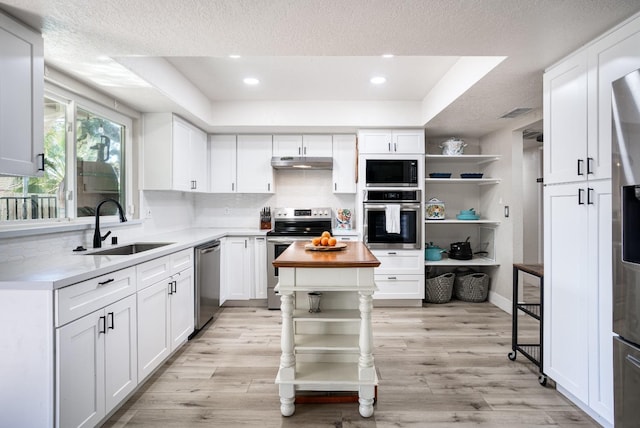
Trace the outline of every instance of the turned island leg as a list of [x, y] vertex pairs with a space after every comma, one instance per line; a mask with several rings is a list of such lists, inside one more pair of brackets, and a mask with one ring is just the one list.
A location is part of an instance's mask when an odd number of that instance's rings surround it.
[[358, 363], [359, 373], [359, 380], [367, 382], [371, 384], [359, 386], [359, 411], [362, 417], [369, 417], [373, 415], [373, 408], [375, 389], [375, 373], [373, 353], [373, 338], [371, 321], [372, 303], [372, 292], [359, 292], [359, 298], [360, 302], [359, 307], [361, 317], [359, 342], [360, 354]]
[[292, 383], [286, 383], [286, 381], [293, 381], [295, 378], [295, 363], [296, 365], [294, 350], [293, 303], [293, 292], [281, 293], [281, 314], [282, 318], [281, 353], [279, 373], [280, 380], [279, 391], [281, 406], [281, 414], [284, 416], [291, 416], [295, 411], [295, 385]]

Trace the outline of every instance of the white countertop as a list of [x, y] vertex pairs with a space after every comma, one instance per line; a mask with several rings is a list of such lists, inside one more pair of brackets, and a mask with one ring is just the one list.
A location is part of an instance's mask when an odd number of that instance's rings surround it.
[[[86, 253], [77, 253], [71, 252], [45, 257], [37, 257], [27, 258], [22, 261], [16, 261], [0, 263], [0, 289], [29, 290], [53, 290], [118, 270], [126, 268], [146, 261], [205, 243], [211, 240], [229, 236], [266, 236], [266, 230], [252, 229], [191, 228], [179, 231], [146, 236], [129, 242], [123, 240], [116, 246], [120, 246], [135, 242], [169, 242], [173, 244], [131, 255], [90, 255]], [[102, 249], [111, 247], [107, 245]]]

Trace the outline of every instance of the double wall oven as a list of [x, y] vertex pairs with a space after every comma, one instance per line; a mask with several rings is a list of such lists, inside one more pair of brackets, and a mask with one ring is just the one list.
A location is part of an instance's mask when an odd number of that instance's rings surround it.
[[[421, 190], [366, 190], [363, 206], [363, 236], [365, 244], [372, 249], [422, 249], [422, 232], [421, 223], [422, 219]], [[398, 225], [391, 229], [389, 216], [396, 216], [393, 220]]]
[[302, 240], [309, 240], [313, 237], [320, 236], [323, 231], [331, 231], [332, 223], [332, 208], [275, 208], [273, 217], [274, 223], [273, 229], [267, 233], [267, 303], [269, 309], [280, 309], [280, 296], [274, 291], [278, 281], [278, 268], [274, 267], [272, 262], [295, 241]]

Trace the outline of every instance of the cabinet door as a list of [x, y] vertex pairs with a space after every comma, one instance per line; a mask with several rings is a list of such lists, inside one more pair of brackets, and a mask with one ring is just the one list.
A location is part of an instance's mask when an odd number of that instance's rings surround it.
[[178, 348], [181, 344], [187, 340], [189, 335], [194, 331], [194, 285], [193, 268], [189, 268], [172, 276], [172, 280], [175, 281], [170, 297], [170, 332], [171, 350]]
[[378, 289], [373, 296], [374, 299], [424, 299], [425, 287], [423, 275], [375, 275], [375, 281]]
[[210, 191], [214, 193], [233, 193], [237, 191], [236, 174], [236, 135], [212, 135], [210, 138]]
[[253, 297], [257, 299], [267, 299], [267, 263], [266, 242], [266, 238], [262, 237], [256, 237], [254, 240], [254, 256], [255, 278], [254, 282], [255, 284]]
[[356, 140], [355, 135], [333, 135], [333, 192], [336, 193], [356, 193]]
[[367, 130], [365, 131], [361, 131], [359, 135], [360, 147], [360, 153], [365, 154], [388, 153], [392, 152], [392, 138], [390, 130]]
[[136, 296], [132, 295], [105, 308], [106, 323], [105, 346], [105, 412], [109, 412], [127, 396], [137, 385], [137, 335]]
[[161, 281], [137, 293], [138, 331], [138, 377], [140, 381], [149, 375], [169, 354], [171, 350], [169, 339], [169, 304], [168, 299], [169, 285], [167, 281]]
[[56, 346], [57, 390], [56, 397], [58, 413], [57, 422], [57, 427], [93, 427], [105, 416], [104, 358], [106, 321], [103, 310], [98, 310], [58, 329], [56, 333]]
[[372, 252], [381, 263], [379, 267], [375, 268], [375, 275], [381, 275], [413, 274], [417, 275], [424, 274], [424, 254], [422, 251], [398, 250], [374, 250]]
[[601, 39], [593, 45], [588, 47], [589, 61], [589, 94], [595, 101], [589, 103], [589, 135], [588, 154], [594, 159], [592, 167], [593, 174], [588, 177], [591, 179], [606, 179], [611, 178], [611, 159], [612, 123], [611, 116], [612, 96], [611, 83], [640, 68], [640, 52], [638, 48], [640, 44], [640, 19], [635, 21]]
[[406, 131], [392, 131], [392, 151], [395, 153], [400, 153], [425, 154], [425, 147], [424, 130], [408, 130]]
[[303, 156], [314, 157], [332, 157], [333, 153], [332, 144], [332, 135], [303, 135], [303, 147], [302, 152]]
[[545, 275], [544, 304], [544, 371], [560, 385], [584, 403], [588, 403], [589, 393], [589, 352], [588, 269], [584, 268], [589, 261], [588, 255], [587, 202], [586, 186], [576, 183], [562, 185], [546, 186], [544, 192], [544, 241], [545, 245], [544, 256]]
[[27, 176], [41, 175], [40, 167], [44, 168], [44, 160], [40, 155], [44, 156], [43, 120], [44, 78], [43, 39], [40, 35], [0, 12], [0, 84], [2, 94], [0, 101], [0, 174]]
[[272, 135], [238, 135], [237, 140], [237, 176], [238, 184], [237, 191], [241, 193], [274, 193], [273, 180], [273, 170], [271, 166], [272, 150]]
[[192, 190], [199, 192], [209, 192], [208, 160], [207, 139], [206, 133], [196, 128], [192, 128], [190, 132], [190, 179], [193, 181]]
[[588, 272], [589, 316], [589, 406], [595, 410], [608, 421], [613, 422], [613, 344], [612, 333], [613, 329], [612, 270], [612, 192], [610, 179], [596, 182], [589, 182], [587, 191], [589, 248], [589, 252], [586, 267]]
[[545, 74], [543, 78], [544, 137], [544, 179], [546, 184], [579, 181], [585, 180], [587, 176], [587, 70], [586, 51], [575, 55]]
[[289, 156], [296, 157], [303, 156], [302, 143], [302, 135], [273, 135], [273, 156], [281, 157], [285, 156]]
[[253, 272], [252, 259], [250, 256], [252, 250], [250, 238], [227, 238], [225, 250], [226, 274], [226, 282], [227, 288], [226, 298], [230, 300], [246, 300], [250, 299], [251, 293], [251, 286], [253, 279]]
[[192, 166], [190, 163], [191, 159], [190, 152], [190, 126], [178, 118], [174, 116], [173, 125], [173, 134], [172, 155], [173, 159], [172, 186], [173, 190], [187, 191], [191, 191], [191, 170]]

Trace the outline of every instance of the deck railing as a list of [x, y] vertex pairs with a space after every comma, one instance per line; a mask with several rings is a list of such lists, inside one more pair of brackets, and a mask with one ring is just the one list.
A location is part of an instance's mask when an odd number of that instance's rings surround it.
[[0, 220], [21, 220], [40, 219], [57, 218], [58, 209], [56, 196], [51, 196], [32, 195], [28, 196], [18, 196], [0, 197]]

